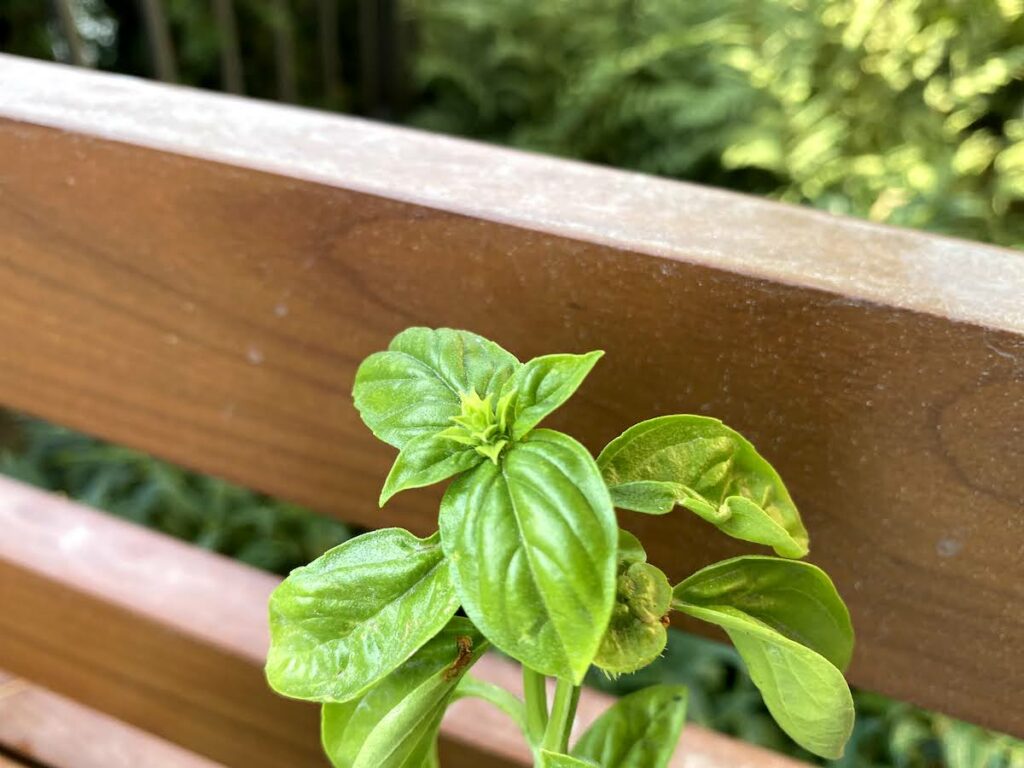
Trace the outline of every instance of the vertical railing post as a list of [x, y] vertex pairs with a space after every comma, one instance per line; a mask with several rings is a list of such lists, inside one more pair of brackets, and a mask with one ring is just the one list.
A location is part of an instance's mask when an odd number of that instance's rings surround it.
[[318, 0], [319, 20], [318, 18], [320, 58], [325, 102], [327, 106], [337, 108], [341, 89], [339, 69], [338, 22], [338, 0]]
[[275, 62], [278, 98], [283, 102], [294, 103], [298, 101], [297, 77], [295, 63], [295, 50], [293, 21], [291, 8], [286, 0], [272, 0], [274, 4], [272, 20], [273, 28]]
[[154, 70], [157, 78], [165, 82], [176, 82], [178, 78], [176, 61], [167, 19], [162, 0], [140, 0], [153, 60]]
[[359, 0], [358, 7], [359, 23], [360, 89], [363, 112], [371, 116], [379, 116], [382, 105], [378, 54], [379, 50], [379, 17], [378, 0]]
[[219, 44], [222, 85], [223, 89], [231, 93], [240, 94], [244, 92], [244, 73], [240, 51], [237, 23], [233, 0], [213, 0], [214, 9], [219, 35]]
[[87, 66], [84, 48], [74, 16], [72, 5], [73, 0], [54, 0], [62, 34], [68, 48], [69, 62], [77, 66]]

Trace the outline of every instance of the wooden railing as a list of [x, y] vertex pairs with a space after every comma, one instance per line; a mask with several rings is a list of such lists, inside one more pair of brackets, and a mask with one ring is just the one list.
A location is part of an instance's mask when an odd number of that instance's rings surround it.
[[[557, 418], [595, 450], [636, 420], [668, 412], [710, 412], [751, 436], [786, 478], [812, 533], [812, 559], [832, 573], [853, 614], [859, 640], [851, 677], [856, 684], [1011, 733], [1024, 736], [1024, 484], [1024, 255], [995, 248], [894, 229], [717, 191], [305, 111], [0, 56], [0, 402], [365, 525], [402, 524], [424, 533], [435, 525], [436, 495], [410, 494], [377, 511], [375, 495], [392, 455], [359, 424], [348, 395], [356, 363], [411, 323], [469, 328], [496, 339], [519, 355], [604, 348], [608, 353], [579, 396]], [[0, 667], [229, 766], [318, 765], [315, 722], [307, 707], [274, 698], [262, 686], [263, 606], [272, 578], [4, 483], [0, 488]], [[694, 517], [628, 518], [671, 577], [737, 550]], [[473, 730], [482, 716], [447, 721], [451, 765], [477, 760], [501, 738]], [[711, 736], [688, 729], [691, 750]]]

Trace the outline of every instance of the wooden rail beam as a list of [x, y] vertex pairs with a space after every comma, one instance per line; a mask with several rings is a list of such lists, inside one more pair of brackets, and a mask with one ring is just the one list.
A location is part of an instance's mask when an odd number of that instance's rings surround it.
[[[859, 685], [1024, 736], [1024, 530], [1024, 257], [1016, 252], [865, 223], [719, 191], [510, 151], [356, 120], [0, 56], [0, 402], [367, 525], [402, 524], [421, 532], [433, 528], [437, 495], [410, 492], [378, 512], [376, 495], [393, 455], [361, 425], [347, 396], [358, 361], [410, 324], [461, 326], [491, 336], [519, 355], [604, 348], [608, 353], [575, 400], [552, 419], [596, 450], [634, 421], [669, 412], [712, 413], [751, 437], [785, 477], [812, 531], [812, 558], [833, 574], [853, 613], [859, 641], [851, 678]], [[740, 549], [700, 522], [681, 512], [661, 518], [624, 515], [625, 525], [651, 540], [651, 558], [675, 577]]]
[[134, 727], [90, 709], [78, 703], [0, 671], [0, 747], [6, 747], [17, 754], [49, 768], [224, 768], [221, 764], [207, 760]]

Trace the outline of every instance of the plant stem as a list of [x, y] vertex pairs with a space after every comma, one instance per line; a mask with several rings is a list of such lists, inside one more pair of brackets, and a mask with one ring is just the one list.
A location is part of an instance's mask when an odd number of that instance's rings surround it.
[[475, 697], [487, 701], [508, 715], [517, 725], [525, 737], [529, 739], [525, 708], [522, 700], [521, 700], [505, 689], [492, 683], [467, 675], [460, 683], [456, 691], [455, 698]]
[[568, 753], [568, 744], [575, 718], [581, 692], [581, 686], [574, 687], [566, 722], [563, 732], [562, 742], [560, 746], [560, 751], [564, 753]]
[[563, 750], [563, 743], [567, 744], [579, 694], [579, 689], [570, 682], [560, 678], [558, 678], [550, 718], [547, 725], [541, 747], [552, 752], [559, 752]]
[[547, 697], [545, 676], [524, 666], [523, 671], [523, 678], [526, 712], [527, 734], [532, 747], [536, 748], [540, 743], [548, 723]]

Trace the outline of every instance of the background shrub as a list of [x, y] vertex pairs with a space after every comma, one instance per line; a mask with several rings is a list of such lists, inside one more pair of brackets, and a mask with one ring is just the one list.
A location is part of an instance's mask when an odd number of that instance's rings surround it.
[[758, 193], [833, 211], [1019, 247], [1024, 243], [1024, 4], [1015, 0], [575, 0], [540, 4], [523, 0], [415, 0], [419, 49], [413, 63], [421, 97], [410, 121], [424, 127], [592, 161]]

